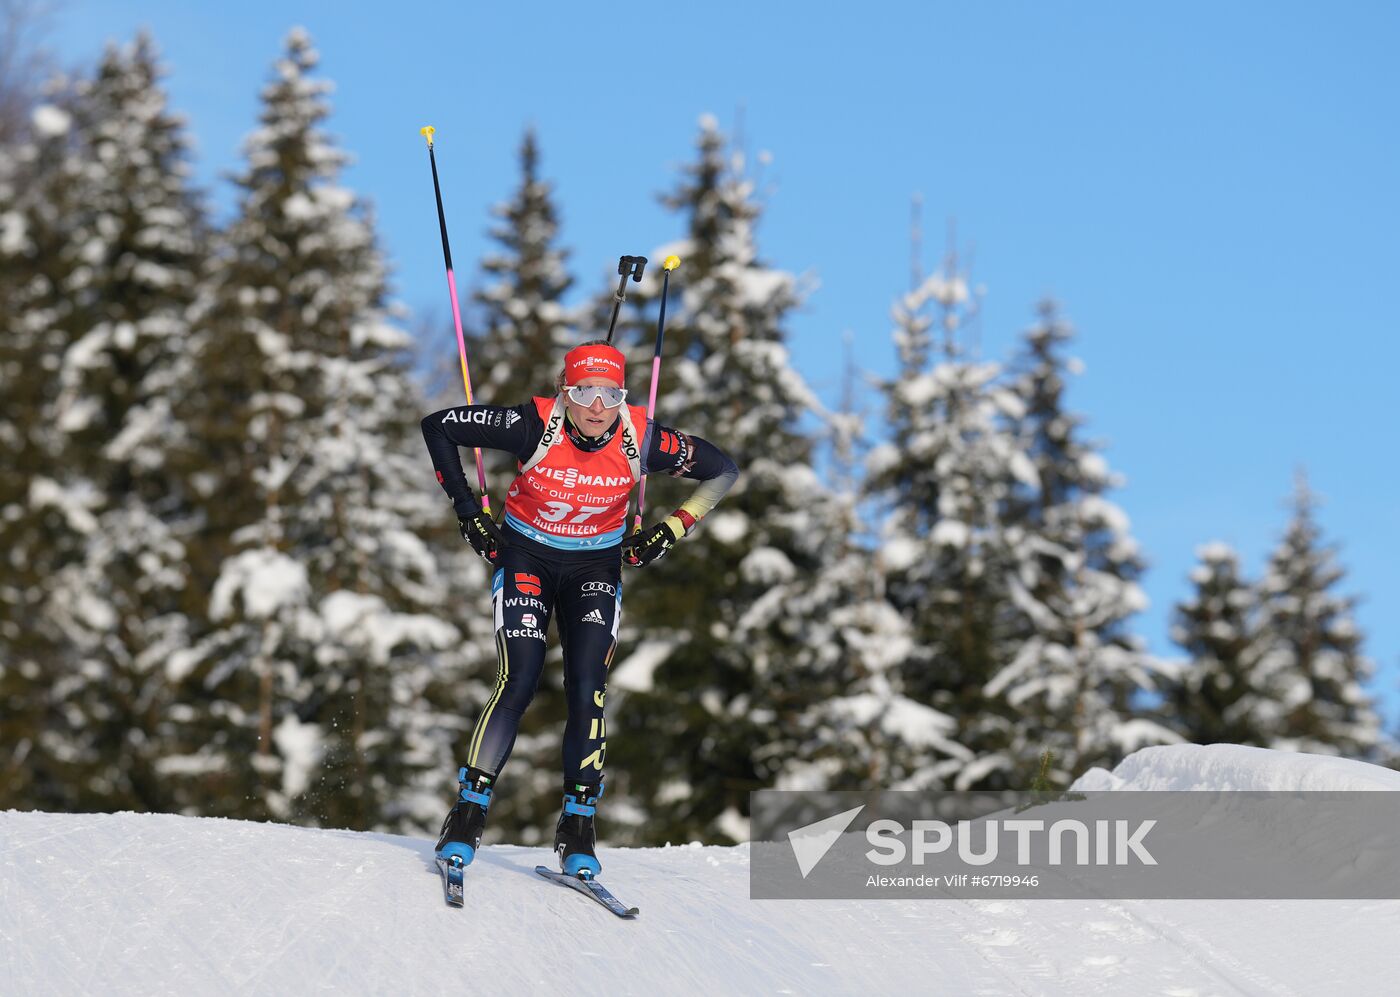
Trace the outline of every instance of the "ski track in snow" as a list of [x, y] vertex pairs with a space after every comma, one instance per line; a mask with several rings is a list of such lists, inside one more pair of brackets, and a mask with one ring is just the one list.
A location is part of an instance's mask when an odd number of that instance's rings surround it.
[[615, 994], [866, 994], [895, 992], [994, 995], [1158, 994], [1176, 996], [1387, 992], [1400, 965], [1392, 953], [1400, 924], [1400, 902], [958, 900], [750, 901], [747, 848], [604, 849], [602, 881], [642, 914], [629, 923], [532, 872], [553, 858], [546, 849], [488, 844], [466, 875], [467, 909], [447, 909], [427, 839], [162, 815], [62, 815], [0, 813], [0, 993], [9, 994], [92, 994], [435, 993], [464, 986], [474, 993], [556, 992], [580, 965]]

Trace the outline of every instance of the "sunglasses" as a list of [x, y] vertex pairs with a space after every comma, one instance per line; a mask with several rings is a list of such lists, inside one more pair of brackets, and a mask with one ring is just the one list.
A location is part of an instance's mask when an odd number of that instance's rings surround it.
[[627, 392], [625, 388], [606, 386], [587, 386], [575, 385], [567, 388], [566, 392], [570, 400], [582, 406], [591, 406], [595, 400], [601, 399], [605, 408], [615, 408], [622, 405], [626, 397]]

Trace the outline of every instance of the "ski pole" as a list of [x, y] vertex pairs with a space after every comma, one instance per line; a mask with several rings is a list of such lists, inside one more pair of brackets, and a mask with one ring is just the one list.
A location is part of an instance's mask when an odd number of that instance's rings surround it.
[[[654, 418], [659, 378], [666, 308], [670, 273], [680, 266], [681, 261], [678, 256], [670, 255], [663, 262], [663, 291], [658, 322], [647, 413], [648, 423]], [[646, 486], [646, 480], [644, 476], [639, 484], [638, 507], [634, 523], [634, 532], [641, 529]]]
[[636, 282], [640, 282], [647, 260], [645, 256], [623, 256], [619, 258], [618, 271], [620, 277], [617, 291], [614, 296], [615, 301], [607, 334], [607, 342], [611, 344], [621, 304], [625, 301], [626, 293], [626, 284], [629, 276]]
[[[419, 130], [427, 141], [448, 284], [467, 404], [473, 404], [473, 395], [454, 273], [435, 157], [433, 136], [436, 129], [432, 126], [425, 126]], [[491, 510], [486, 484], [482, 451], [479, 447], [474, 448], [482, 507], [489, 517]]]

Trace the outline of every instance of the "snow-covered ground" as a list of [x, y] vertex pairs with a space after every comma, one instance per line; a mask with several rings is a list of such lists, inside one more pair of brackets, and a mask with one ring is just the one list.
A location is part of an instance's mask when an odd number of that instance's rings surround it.
[[[606, 850], [602, 880], [642, 914], [629, 923], [532, 873], [551, 858], [543, 849], [490, 845], [468, 872], [466, 910], [445, 907], [428, 840], [166, 815], [0, 813], [0, 994], [378, 993], [696, 993], [1163, 994], [1376, 994], [1394, 992], [1400, 971], [1400, 901], [750, 901], [746, 846]], [[1172, 746], [1141, 750], [1111, 773], [1090, 773], [1080, 784], [1097, 789], [1400, 789], [1400, 773], [1352, 762], [1226, 746]]]

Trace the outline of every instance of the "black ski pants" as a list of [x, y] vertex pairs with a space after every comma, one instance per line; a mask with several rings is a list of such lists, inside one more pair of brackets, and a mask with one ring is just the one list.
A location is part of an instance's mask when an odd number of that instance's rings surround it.
[[555, 617], [564, 657], [564, 683], [568, 712], [561, 761], [564, 781], [592, 783], [601, 779], [606, 743], [604, 708], [607, 670], [614, 654], [621, 611], [621, 558], [617, 547], [591, 554], [550, 555], [513, 543], [502, 550], [500, 566], [494, 574], [492, 593], [498, 661], [497, 681], [472, 734], [466, 764], [499, 775], [511, 753], [521, 717], [535, 694], [543, 669], [549, 620]]

